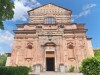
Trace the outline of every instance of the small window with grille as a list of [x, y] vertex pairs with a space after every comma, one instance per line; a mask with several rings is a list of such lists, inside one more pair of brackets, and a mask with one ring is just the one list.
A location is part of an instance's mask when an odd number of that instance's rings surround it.
[[55, 18], [53, 17], [49, 17], [45, 18], [45, 24], [55, 24]]

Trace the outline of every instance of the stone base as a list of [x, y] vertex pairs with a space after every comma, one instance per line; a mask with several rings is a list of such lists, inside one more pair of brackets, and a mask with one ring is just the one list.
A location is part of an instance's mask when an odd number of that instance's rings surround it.
[[42, 65], [39, 64], [35, 65], [35, 71], [36, 73], [40, 73], [41, 71], [41, 66]]
[[55, 72], [42, 72], [40, 73], [29, 73], [29, 75], [84, 75], [81, 73], [67, 73]]
[[60, 71], [61, 73], [65, 73], [65, 68], [64, 64], [60, 64], [59, 68], [60, 66]]

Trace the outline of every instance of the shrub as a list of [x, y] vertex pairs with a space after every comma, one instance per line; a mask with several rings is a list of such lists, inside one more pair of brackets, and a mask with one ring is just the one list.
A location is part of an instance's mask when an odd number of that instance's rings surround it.
[[29, 66], [29, 71], [32, 72], [32, 68], [33, 67]]
[[94, 49], [94, 56], [100, 56], [100, 49], [96, 49], [95, 51]]
[[0, 75], [28, 75], [29, 72], [29, 68], [28, 67], [20, 66], [14, 67], [8, 66], [10, 67], [2, 67], [4, 66], [0, 67]]
[[69, 72], [74, 72], [75, 67], [71, 65], [70, 69], [69, 67]]
[[79, 67], [79, 72], [82, 73], [82, 66]]
[[98, 58], [100, 61], [100, 49], [96, 49], [95, 51], [94, 49], [94, 56]]
[[0, 66], [5, 66], [7, 58], [7, 55], [5, 54], [1, 55], [0, 56]]
[[84, 75], [100, 75], [100, 59], [99, 61], [97, 57], [91, 57], [93, 58], [88, 58], [83, 60], [82, 65], [80, 71], [83, 72]]

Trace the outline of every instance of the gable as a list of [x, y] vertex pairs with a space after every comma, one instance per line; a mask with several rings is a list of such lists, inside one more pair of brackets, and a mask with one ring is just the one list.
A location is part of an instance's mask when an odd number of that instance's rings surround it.
[[51, 14], [56, 13], [61, 13], [65, 14], [63, 13], [67, 14], [71, 14], [71, 10], [69, 10], [65, 8], [58, 6], [50, 3], [45, 5], [44, 5], [36, 8], [29, 11], [27, 12], [32, 13], [30, 12], [38, 14], [37, 13], [41, 14], [39, 13], [43, 14], [46, 13], [44, 14], [53, 13]]

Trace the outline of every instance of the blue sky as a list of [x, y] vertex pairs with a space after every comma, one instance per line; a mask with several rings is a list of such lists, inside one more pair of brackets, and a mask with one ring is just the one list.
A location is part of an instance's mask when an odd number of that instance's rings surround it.
[[100, 14], [99, 16], [100, 12], [100, 0], [13, 0], [14, 2], [15, 7], [14, 12], [15, 12], [14, 16], [15, 17], [11, 20], [4, 21], [4, 24], [5, 30], [0, 30], [0, 52], [2, 53], [6, 52], [10, 52], [12, 49], [13, 45], [14, 35], [13, 30], [16, 30], [17, 28], [16, 24], [20, 24], [27, 23], [29, 18], [28, 19], [27, 11], [29, 10], [45, 4], [52, 3], [63, 7], [68, 9], [72, 10], [72, 21], [76, 23], [83, 23], [85, 24], [85, 28], [88, 29], [87, 36], [87, 37], [91, 37], [93, 38], [92, 40], [93, 48], [100, 48]]

